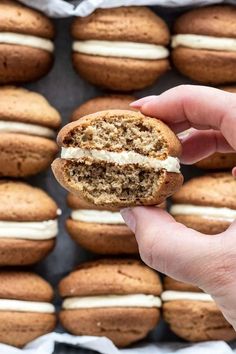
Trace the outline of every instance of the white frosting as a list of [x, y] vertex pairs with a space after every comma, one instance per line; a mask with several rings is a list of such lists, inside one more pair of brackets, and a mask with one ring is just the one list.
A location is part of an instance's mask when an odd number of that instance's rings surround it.
[[177, 34], [172, 37], [172, 41], [171, 46], [174, 48], [180, 46], [182, 46], [197, 49], [205, 49], [209, 50], [226, 51], [236, 51], [236, 38], [215, 37], [211, 36], [200, 35], [190, 34]]
[[151, 295], [137, 294], [131, 294], [129, 295], [104, 295], [98, 296], [78, 297], [68, 298], [63, 301], [62, 307], [65, 309], [72, 309], [93, 308], [116, 307], [145, 307], [150, 308], [157, 307], [161, 307], [161, 301], [159, 297]]
[[220, 220], [230, 222], [232, 223], [236, 218], [236, 210], [224, 207], [223, 208], [217, 207], [213, 207], [201, 206], [186, 204], [173, 204], [170, 209], [170, 213], [173, 215], [194, 215], [209, 219]]
[[47, 127], [42, 126], [34, 124], [25, 123], [21, 122], [9, 121], [0, 121], [0, 133], [4, 132], [11, 133], [19, 133], [31, 135], [40, 136], [50, 138], [54, 138], [56, 134], [55, 134], [54, 130]]
[[164, 169], [170, 172], [180, 173], [180, 168], [179, 159], [174, 157], [169, 156], [164, 160], [160, 160], [156, 158], [146, 156], [133, 151], [111, 152], [104, 150], [100, 150], [92, 149], [92, 150], [70, 147], [66, 148], [62, 148], [61, 157], [65, 159], [79, 159], [85, 157], [90, 157], [96, 160], [98, 160], [115, 163], [119, 165], [136, 164], [155, 169], [157, 171]]
[[48, 39], [43, 38], [31, 35], [22, 34], [18, 33], [6, 32], [0, 32], [0, 43], [17, 45], [28, 46], [45, 50], [51, 52], [55, 51], [54, 50], [54, 45], [52, 41]]
[[13, 238], [22, 239], [37, 240], [41, 240], [52, 239], [57, 235], [58, 231], [58, 224], [57, 220], [47, 220], [49, 221], [27, 222], [4, 221], [0, 221], [0, 238]]
[[184, 300], [199, 301], [210, 302], [214, 301], [210, 295], [205, 293], [197, 292], [193, 292], [177, 291], [173, 291], [169, 290], [171, 291], [165, 291], [161, 294], [161, 298], [163, 302], [173, 301], [178, 300]]
[[76, 221], [88, 222], [89, 223], [110, 224], [125, 224], [124, 220], [121, 215], [120, 212], [116, 212], [103, 210], [92, 210], [80, 209], [78, 210], [73, 210], [71, 214], [71, 218]]
[[120, 41], [113, 41], [91, 40], [85, 41], [75, 41], [73, 44], [73, 50], [81, 53], [109, 57], [120, 57], [127, 58], [142, 59], [153, 60], [167, 58], [169, 55], [169, 51], [164, 46], [153, 44], [132, 42]]
[[55, 307], [50, 303], [44, 302], [28, 301], [22, 300], [4, 299], [0, 299], [0, 311], [21, 312], [28, 312], [49, 313], [54, 313], [55, 311]]

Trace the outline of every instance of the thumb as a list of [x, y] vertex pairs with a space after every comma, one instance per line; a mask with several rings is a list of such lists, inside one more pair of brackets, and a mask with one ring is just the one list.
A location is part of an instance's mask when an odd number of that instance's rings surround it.
[[185, 226], [177, 222], [164, 210], [154, 207], [136, 207], [134, 208], [128, 208], [121, 211], [122, 216], [127, 224], [135, 234], [138, 244], [141, 258], [147, 264], [153, 268], [178, 280], [195, 284], [203, 288], [205, 288], [209, 279], [209, 267], [215, 267], [215, 263], [211, 266], [211, 260], [216, 262], [219, 255], [218, 237], [214, 236], [204, 235]]

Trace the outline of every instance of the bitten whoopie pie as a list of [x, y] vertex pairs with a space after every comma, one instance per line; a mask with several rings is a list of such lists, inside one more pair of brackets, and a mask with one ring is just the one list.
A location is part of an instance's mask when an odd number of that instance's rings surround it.
[[74, 110], [71, 117], [71, 121], [74, 121], [79, 119], [86, 115], [98, 112], [100, 111], [113, 109], [136, 110], [131, 107], [130, 108], [130, 103], [136, 100], [137, 99], [133, 96], [129, 95], [113, 94], [115, 95], [109, 95], [96, 97], [89, 100], [84, 103]]
[[173, 197], [173, 204], [170, 209], [170, 212], [178, 222], [182, 223], [189, 227], [206, 234], [216, 234], [225, 231], [236, 218], [236, 179], [229, 173], [216, 173], [194, 178], [185, 183], [182, 187]]
[[53, 62], [53, 57], [54, 45], [52, 41], [55, 34], [53, 23], [47, 17], [41, 13], [25, 6], [16, 1], [10, 0], [3, 0], [0, 4], [0, 84], [22, 82], [26, 82], [36, 80], [45, 75], [51, 69]]
[[73, 194], [69, 193], [67, 199], [67, 204], [72, 210], [70, 217], [66, 221], [66, 228], [72, 239], [88, 251], [100, 254], [138, 254], [138, 246], [134, 234], [126, 225], [118, 209], [114, 208], [107, 210], [103, 208], [86, 202]]
[[[231, 169], [232, 168], [236, 165], [236, 152], [234, 153], [222, 153], [218, 152], [194, 164], [198, 167], [202, 169], [217, 170]], [[222, 87], [222, 90], [236, 94], [236, 90], [236, 86], [228, 86], [226, 87]], [[236, 99], [236, 95], [235, 96], [235, 101]]]
[[91, 15], [87, 17], [75, 19], [72, 26], [72, 35], [74, 39], [73, 48], [73, 63], [76, 70], [82, 77], [91, 83], [112, 90], [129, 91], [143, 88], [153, 84], [169, 67], [169, 63], [168, 59], [169, 53], [166, 47], [168, 45], [170, 37], [168, 27], [162, 19], [149, 9], [145, 7], [121, 7], [110, 9], [98, 9]]
[[59, 316], [61, 323], [65, 329], [74, 334], [81, 335], [104, 336], [109, 338], [118, 346], [123, 347], [128, 345], [143, 338], [155, 327], [159, 320], [161, 303], [159, 296], [162, 290], [162, 287], [158, 275], [152, 270], [140, 262], [133, 260], [100, 260], [100, 261], [84, 263], [62, 280], [59, 285], [59, 291], [64, 300], [62, 304], [62, 309]]
[[198, 288], [192, 285], [180, 282], [168, 277], [165, 277], [164, 282], [164, 291], [161, 296], [163, 304], [163, 317], [170, 326], [171, 330], [177, 335], [187, 341], [199, 341], [220, 340], [229, 341], [236, 338], [236, 333], [230, 324], [226, 320], [210, 295], [203, 292]]
[[58, 210], [56, 203], [42, 190], [21, 182], [6, 180], [0, 180], [0, 266], [7, 265], [26, 265], [35, 263], [44, 258], [53, 248], [55, 244], [55, 240], [58, 230], [57, 220]]
[[43, 96], [35, 92], [32, 92], [22, 88], [10, 87], [0, 87], [0, 177], [4, 176], [11, 177], [25, 177], [39, 173], [49, 167], [58, 150], [57, 143], [52, 139], [55, 139], [57, 129], [60, 125], [61, 119], [59, 114], [48, 102]]
[[18, 347], [22, 347], [31, 341], [42, 335], [53, 331], [56, 325], [56, 320], [55, 309], [51, 302], [53, 298], [53, 290], [49, 283], [36, 274], [29, 272], [12, 271], [0, 270], [0, 342], [6, 344]]
[[180, 16], [175, 23], [174, 28], [175, 35], [172, 38], [172, 60], [177, 69], [183, 74], [194, 80], [207, 84], [213, 84], [217, 85], [236, 82], [236, 7], [228, 5], [222, 6], [217, 5], [192, 10]]
[[173, 132], [163, 123], [157, 119], [146, 117], [139, 112], [124, 110], [112, 110], [99, 112], [84, 117], [65, 126], [58, 135], [58, 143], [62, 148], [61, 158], [56, 159], [52, 165], [53, 171], [59, 183], [71, 192], [77, 194], [80, 198], [96, 205], [123, 207], [133, 205], [157, 205], [161, 203], [181, 186], [183, 178], [180, 170], [178, 157], [181, 153], [181, 144]]

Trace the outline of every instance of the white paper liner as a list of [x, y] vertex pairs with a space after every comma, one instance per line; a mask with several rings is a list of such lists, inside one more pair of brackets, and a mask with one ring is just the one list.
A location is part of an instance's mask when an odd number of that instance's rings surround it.
[[178, 354], [231, 354], [236, 353], [228, 344], [222, 341], [203, 342], [195, 344], [173, 343], [165, 344], [161, 343], [149, 344], [142, 344], [129, 349], [117, 349], [110, 340], [104, 337], [80, 336], [75, 336], [65, 333], [63, 334], [54, 332], [38, 338], [30, 343], [23, 349], [18, 349], [4, 344], [0, 344], [0, 354], [52, 354], [54, 351], [55, 343], [61, 343], [97, 351], [102, 354], [169, 354], [173, 353]]
[[127, 6], [156, 5], [168, 7], [200, 6], [223, 3], [230, 3], [235, 4], [235, 0], [111, 0], [90, 0], [74, 1], [73, 4], [67, 2], [63, 0], [20, 0], [22, 3], [40, 10], [45, 13], [49, 16], [57, 18], [57, 17], [80, 16], [86, 16], [92, 13], [95, 9], [100, 8], [107, 8], [123, 6]]

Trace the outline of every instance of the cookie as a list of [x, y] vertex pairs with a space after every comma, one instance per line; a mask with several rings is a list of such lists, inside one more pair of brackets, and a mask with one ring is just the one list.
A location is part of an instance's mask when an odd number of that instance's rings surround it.
[[158, 275], [152, 270], [140, 262], [133, 260], [113, 260], [102, 260], [84, 263], [62, 280], [59, 285], [59, 292], [63, 299], [62, 309], [59, 315], [60, 321], [64, 328], [71, 333], [78, 335], [104, 336], [110, 338], [117, 346], [122, 347], [126, 346], [143, 338], [156, 326], [160, 318], [160, 308], [161, 304], [159, 296], [162, 290], [162, 287]]
[[10, 0], [2, 0], [0, 6], [0, 84], [28, 82], [36, 80], [47, 74], [53, 65], [53, 58], [54, 46], [53, 41], [55, 34], [54, 26], [50, 19], [40, 12], [27, 7], [16, 1]]
[[86, 115], [98, 112], [99, 111], [114, 109], [136, 110], [131, 108], [129, 104], [137, 99], [135, 97], [130, 95], [126, 95], [116, 94], [117, 95], [113, 95], [101, 96], [93, 98], [87, 101], [74, 110], [71, 117], [71, 121], [74, 121], [79, 119]]
[[157, 205], [161, 203], [181, 186], [183, 178], [180, 172], [178, 157], [181, 153], [181, 144], [173, 132], [163, 123], [157, 119], [146, 117], [139, 112], [124, 110], [112, 110], [99, 112], [84, 117], [67, 125], [59, 132], [58, 143], [62, 148], [61, 158], [54, 160], [52, 167], [55, 176], [61, 185], [81, 198], [96, 205], [102, 205], [107, 207], [114, 206], [118, 208], [134, 205]]
[[[223, 153], [217, 152], [210, 156], [202, 160], [201, 160], [195, 164], [198, 168], [212, 170], [219, 170], [232, 169], [235, 165], [236, 167], [236, 153]], [[226, 86], [228, 87], [223, 87], [220, 89], [227, 91], [227, 92], [236, 93], [236, 86]]]
[[216, 173], [194, 178], [185, 183], [182, 187], [173, 197], [173, 203], [170, 209], [170, 212], [178, 222], [180, 222], [189, 227], [205, 234], [216, 234], [225, 231], [236, 218], [236, 179], [229, 173]]
[[100, 254], [138, 254], [138, 247], [133, 233], [126, 225], [118, 209], [112, 208], [109, 210], [87, 203], [71, 193], [68, 194], [67, 201], [68, 206], [72, 209], [71, 216], [66, 221], [66, 228], [72, 239], [84, 248], [89, 251]]
[[210, 295], [203, 292], [198, 288], [189, 284], [182, 283], [168, 277], [165, 277], [164, 282], [164, 291], [161, 296], [163, 304], [163, 311], [162, 311], [164, 319], [169, 325], [172, 331], [181, 338], [188, 341], [199, 341], [220, 340], [229, 341], [236, 338], [236, 334], [233, 328], [226, 320]]
[[51, 304], [54, 295], [51, 285], [38, 275], [30, 272], [0, 270], [0, 342], [6, 344], [18, 347], [22, 347], [31, 341], [42, 335], [53, 331], [56, 325], [55, 307]]
[[21, 182], [6, 180], [0, 180], [0, 266], [25, 265], [33, 264], [44, 258], [54, 248], [55, 240], [58, 230], [57, 220], [58, 210], [56, 203], [42, 190]]
[[172, 38], [172, 60], [176, 68], [184, 75], [192, 79], [205, 84], [221, 85], [227, 83], [234, 83], [236, 79], [236, 10], [235, 6], [226, 5], [221, 6], [217, 5], [192, 10], [180, 16], [175, 22], [174, 29], [175, 34]]
[[111, 90], [126, 91], [141, 89], [151, 85], [164, 73], [169, 69], [169, 63], [168, 59], [169, 53], [166, 47], [168, 45], [170, 36], [168, 28], [164, 21], [152, 11], [145, 7], [120, 7], [111, 9], [98, 9], [91, 15], [87, 17], [79, 17], [74, 20], [71, 31], [74, 39], [72, 56], [75, 69], [79, 74], [83, 78], [91, 83]]
[[37, 174], [49, 167], [58, 150], [57, 144], [54, 140], [56, 135], [56, 130], [60, 127], [61, 119], [59, 113], [55, 110], [43, 96], [37, 93], [21, 88], [7, 86], [5, 87], [0, 87], [0, 177], [25, 177]]

